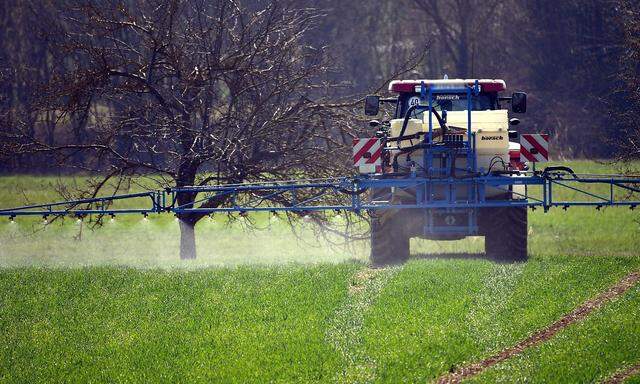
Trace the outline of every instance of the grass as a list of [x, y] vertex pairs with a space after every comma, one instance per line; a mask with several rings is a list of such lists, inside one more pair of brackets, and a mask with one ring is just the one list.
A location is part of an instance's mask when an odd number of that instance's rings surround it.
[[640, 287], [636, 287], [619, 299], [584, 321], [570, 327], [549, 342], [534, 348], [515, 358], [489, 370], [474, 380], [476, 382], [543, 382], [550, 383], [599, 381], [607, 378], [619, 368], [629, 366], [640, 361], [640, 320]]
[[154, 382], [158, 381], [179, 382], [189, 381], [208, 382], [323, 382], [331, 378], [342, 363], [325, 339], [325, 321], [346, 296], [345, 281], [358, 266], [352, 263], [339, 266], [222, 269], [186, 272], [150, 271], [104, 268], [56, 270], [26, 269], [9, 270], [0, 274], [0, 329], [4, 338], [0, 353], [0, 380], [30, 383], [60, 381]]
[[[570, 208], [566, 211], [555, 207], [545, 214], [539, 210], [529, 214], [530, 228], [530, 252], [537, 255], [553, 256], [558, 255], [626, 255], [633, 256], [637, 255], [634, 245], [637, 241], [637, 236], [640, 231], [640, 216], [627, 208], [604, 208], [599, 211], [594, 208]], [[568, 164], [578, 173], [611, 173], [616, 171], [606, 165], [588, 161], [576, 161]], [[570, 190], [555, 188], [560, 198], [579, 198], [585, 200], [594, 200]], [[587, 187], [587, 190], [605, 195], [609, 194], [608, 187], [592, 188]], [[640, 200], [640, 196], [634, 197]]]
[[223, 222], [206, 219], [197, 225], [197, 238], [198, 256], [197, 260], [181, 261], [178, 256], [179, 246], [179, 228], [172, 218], [153, 217], [146, 222], [139, 217], [129, 219], [118, 218], [115, 223], [106, 222], [103, 228], [93, 230], [86, 224], [79, 225], [67, 219], [64, 224], [54, 223], [45, 227], [38, 221], [21, 220], [16, 224], [0, 223], [0, 241], [4, 247], [0, 249], [0, 267], [42, 266], [56, 267], [111, 266], [129, 266], [139, 268], [185, 268], [224, 267], [240, 265], [265, 265], [329, 263], [337, 263], [353, 259], [366, 261], [365, 244], [331, 244], [316, 237], [310, 228], [296, 227], [298, 237], [294, 236], [286, 224], [276, 223], [261, 229], [253, 229], [240, 223], [229, 226]]
[[[39, 218], [21, 219], [15, 224], [0, 222], [0, 382], [157, 382], [410, 382], [431, 380], [462, 365], [489, 356], [548, 324], [640, 266], [636, 240], [640, 232], [639, 215], [627, 209], [578, 209], [529, 212], [531, 260], [525, 264], [502, 265], [463, 255], [482, 253], [482, 238], [453, 242], [412, 241], [413, 259], [404, 266], [372, 273], [365, 266], [369, 246], [365, 241], [332, 246], [304, 224], [297, 225], [295, 237], [285, 223], [254, 216], [262, 230], [249, 230], [241, 220], [228, 225], [221, 217], [197, 225], [198, 260], [178, 260], [178, 227], [171, 216], [157, 216], [144, 223], [141, 217], [121, 217], [96, 231], [68, 220], [44, 227]], [[581, 322], [568, 327], [551, 340], [494, 367], [474, 379], [479, 382], [512, 381], [543, 382], [590, 381], [602, 379], [640, 359], [636, 346], [640, 343], [639, 290], [634, 289]], [[25, 203], [56, 200], [56, 177], [14, 176], [0, 178], [0, 207]], [[611, 172], [608, 166], [591, 162], [575, 162], [570, 165], [579, 172]]]
[[414, 261], [408, 264], [395, 280], [388, 285], [375, 306], [368, 314], [365, 320], [366, 349], [380, 368], [377, 376], [381, 382], [413, 382], [436, 378], [466, 363], [473, 362], [514, 344], [534, 330], [542, 328], [640, 265], [640, 260], [633, 258], [574, 258], [558, 257], [554, 260], [544, 258], [532, 260], [525, 265], [499, 265], [483, 261], [450, 260]]

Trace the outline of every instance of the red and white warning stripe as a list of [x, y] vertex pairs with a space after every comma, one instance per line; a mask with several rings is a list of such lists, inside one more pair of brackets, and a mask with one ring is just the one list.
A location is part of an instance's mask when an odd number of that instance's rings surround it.
[[520, 162], [547, 162], [549, 159], [548, 151], [549, 145], [549, 134], [520, 134], [520, 142], [521, 146], [520, 151]]
[[353, 165], [359, 167], [361, 173], [374, 173], [380, 171], [382, 163], [382, 140], [378, 138], [358, 138], [353, 140]]

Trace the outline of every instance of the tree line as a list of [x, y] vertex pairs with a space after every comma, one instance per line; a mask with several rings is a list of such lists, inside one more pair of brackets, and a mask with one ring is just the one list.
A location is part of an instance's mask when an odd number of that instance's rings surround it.
[[327, 37], [335, 56], [341, 59], [341, 79], [351, 82], [357, 91], [366, 91], [370, 86], [390, 73], [416, 48], [426, 44], [429, 50], [425, 60], [410, 76], [425, 78], [439, 78], [446, 74], [451, 78], [500, 78], [506, 80], [508, 89], [526, 91], [529, 95], [530, 109], [520, 130], [534, 132], [549, 132], [552, 136], [555, 157], [618, 158], [638, 157], [638, 146], [630, 143], [630, 138], [638, 134], [638, 119], [632, 117], [638, 114], [639, 42], [640, 2], [636, 0], [509, 0], [505, 1], [467, 0], [401, 0], [364, 2], [357, 7], [341, 1], [329, 1], [327, 16], [323, 25], [323, 37]]
[[[301, 36], [305, 43], [331, 58], [323, 80], [337, 86], [325, 91], [325, 95], [336, 97], [370, 92], [408, 63], [421, 49], [428, 48], [424, 61], [402, 77], [439, 78], [446, 74], [450, 77], [504, 78], [509, 88], [529, 92], [530, 111], [521, 130], [551, 132], [556, 156], [599, 158], [626, 157], [632, 152], [628, 138], [638, 128], [633, 116], [638, 110], [638, 26], [640, 3], [636, 0], [532, 0], [528, 1], [434, 0], [385, 0], [354, 2], [335, 0], [306, 0], [281, 4], [298, 12], [314, 8], [313, 26]], [[64, 41], [82, 2], [23, 1], [9, 0], [0, 5], [0, 93], [4, 131], [21, 119], [30, 134], [48, 144], [85, 140], [90, 134], [85, 126], [100, 112], [90, 110], [97, 105], [88, 101], [63, 116], [59, 110], [51, 109], [44, 112], [35, 104], [58, 101], [38, 97], [55, 87], [60, 71], [85, 66], [87, 58], [70, 48], [74, 41]], [[152, 6], [164, 12], [181, 3], [172, 1], [158, 2], [112, 1], [93, 4], [96, 12], [112, 13], [121, 8], [132, 15]], [[3, 163], [2, 170], [41, 169], [48, 163], [42, 156], [12, 157]], [[270, 2], [254, 1], [231, 2], [257, 12]], [[137, 44], [138, 36], [130, 31], [121, 35], [123, 43]], [[92, 159], [79, 152], [71, 160], [78, 164]]]

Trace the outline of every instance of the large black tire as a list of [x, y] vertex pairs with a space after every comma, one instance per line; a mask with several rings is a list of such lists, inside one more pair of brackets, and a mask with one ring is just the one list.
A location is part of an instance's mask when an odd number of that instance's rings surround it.
[[525, 262], [528, 258], [527, 246], [528, 224], [526, 207], [497, 207], [495, 208], [484, 208], [480, 213], [480, 231], [485, 237], [485, 250], [487, 257], [495, 261], [508, 263], [513, 262]]
[[391, 265], [404, 263], [408, 260], [410, 253], [410, 237], [408, 232], [407, 223], [403, 218], [399, 211], [387, 211], [371, 216], [371, 245], [370, 262], [375, 267], [381, 267]]

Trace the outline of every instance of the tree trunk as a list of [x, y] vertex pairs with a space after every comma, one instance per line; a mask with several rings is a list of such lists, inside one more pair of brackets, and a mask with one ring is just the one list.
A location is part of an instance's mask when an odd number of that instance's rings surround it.
[[180, 230], [180, 259], [195, 259], [196, 257], [195, 225], [196, 224], [189, 221], [179, 220]]

